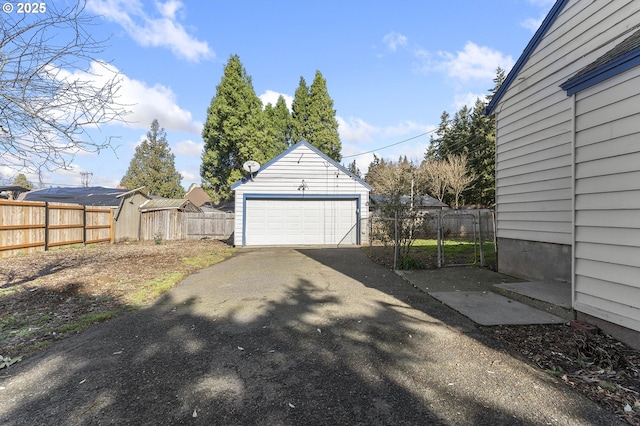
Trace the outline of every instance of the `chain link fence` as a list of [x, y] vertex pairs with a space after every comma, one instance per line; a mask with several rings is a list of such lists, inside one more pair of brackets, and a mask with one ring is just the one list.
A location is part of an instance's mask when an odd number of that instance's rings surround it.
[[373, 213], [369, 221], [369, 255], [377, 261], [395, 269], [426, 269], [450, 266], [475, 265], [497, 270], [494, 212], [490, 210], [422, 210], [409, 213], [397, 213], [392, 217], [386, 217]]

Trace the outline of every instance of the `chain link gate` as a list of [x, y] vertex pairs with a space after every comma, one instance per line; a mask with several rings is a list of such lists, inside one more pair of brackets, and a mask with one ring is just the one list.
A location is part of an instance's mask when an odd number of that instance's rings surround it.
[[469, 266], [478, 263], [479, 254], [476, 215], [462, 212], [464, 211], [454, 211], [452, 212], [443, 212], [439, 217], [438, 256], [438, 266]]
[[380, 215], [372, 214], [369, 220], [369, 255], [379, 262], [395, 269], [428, 269], [449, 266], [468, 266], [477, 264], [495, 270], [496, 257], [493, 212], [489, 210], [423, 210], [405, 217], [384, 217]]

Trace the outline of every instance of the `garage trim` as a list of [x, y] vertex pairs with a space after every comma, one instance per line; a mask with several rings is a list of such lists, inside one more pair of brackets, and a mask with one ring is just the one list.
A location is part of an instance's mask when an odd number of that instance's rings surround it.
[[242, 246], [246, 246], [246, 232], [247, 222], [246, 218], [247, 212], [247, 200], [254, 199], [252, 200], [260, 199], [264, 200], [268, 199], [293, 200], [356, 200], [356, 244], [361, 244], [360, 232], [361, 230], [361, 194], [306, 194], [302, 195], [294, 194], [275, 194], [253, 193], [245, 193], [243, 196], [243, 211], [242, 242]]

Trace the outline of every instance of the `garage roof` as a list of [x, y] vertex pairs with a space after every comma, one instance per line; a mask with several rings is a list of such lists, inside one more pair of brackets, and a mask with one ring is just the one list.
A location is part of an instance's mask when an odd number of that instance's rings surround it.
[[[363, 180], [349, 171], [349, 170], [328, 156], [306, 141], [300, 141], [283, 152], [265, 164], [261, 166], [257, 172], [253, 174], [254, 177], [259, 175], [263, 171], [286, 155], [298, 148], [304, 146], [313, 151], [322, 158], [348, 175], [366, 188], [371, 191], [372, 187]], [[239, 180], [232, 185], [230, 189], [234, 190], [239, 186], [250, 180], [250, 176], [246, 176]]]

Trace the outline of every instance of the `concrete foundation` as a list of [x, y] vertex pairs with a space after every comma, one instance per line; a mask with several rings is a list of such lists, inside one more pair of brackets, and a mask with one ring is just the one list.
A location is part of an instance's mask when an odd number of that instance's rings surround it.
[[571, 246], [565, 245], [502, 238], [498, 238], [498, 272], [532, 281], [571, 282]]

